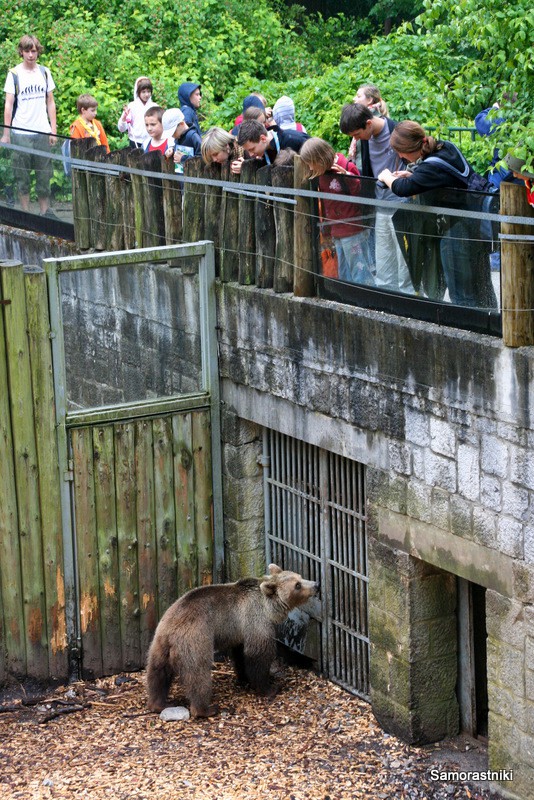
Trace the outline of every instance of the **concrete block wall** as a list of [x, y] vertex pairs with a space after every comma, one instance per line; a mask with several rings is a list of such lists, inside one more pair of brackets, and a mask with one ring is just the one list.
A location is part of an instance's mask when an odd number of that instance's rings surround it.
[[[384, 726], [411, 741], [430, 741], [458, 731], [458, 708], [455, 698], [456, 658], [455, 575], [487, 588], [490, 767], [518, 769], [511, 796], [534, 798], [531, 695], [534, 673], [532, 657], [534, 588], [534, 353], [533, 348], [506, 349], [500, 340], [319, 300], [299, 298], [227, 283], [219, 288], [220, 368], [224, 403], [238, 418], [285, 433], [367, 465], [370, 594], [371, 686], [373, 709]], [[501, 626], [502, 604], [513, 603], [521, 623]], [[502, 670], [511, 676], [509, 688], [499, 676]], [[514, 718], [514, 737], [507, 728]], [[443, 605], [431, 605], [436, 596]], [[429, 687], [428, 675], [437, 677]]]

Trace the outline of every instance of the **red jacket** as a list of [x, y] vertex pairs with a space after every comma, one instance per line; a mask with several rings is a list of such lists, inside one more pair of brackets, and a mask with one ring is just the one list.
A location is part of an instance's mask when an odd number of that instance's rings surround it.
[[[358, 205], [338, 200], [322, 199], [323, 217], [323, 222], [328, 222], [331, 235], [336, 238], [342, 238], [354, 235], [362, 231], [362, 226], [358, 223], [361, 219], [361, 210]], [[350, 173], [349, 175], [341, 174], [330, 171], [319, 177], [319, 190], [324, 193], [341, 194], [356, 196], [360, 194], [361, 182], [355, 177], [360, 174], [356, 165], [341, 154], [337, 152], [335, 163]]]

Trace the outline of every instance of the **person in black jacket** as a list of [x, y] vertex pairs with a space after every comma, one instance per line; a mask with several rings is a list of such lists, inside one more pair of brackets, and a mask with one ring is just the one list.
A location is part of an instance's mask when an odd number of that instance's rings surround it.
[[[408, 120], [398, 124], [391, 136], [391, 146], [403, 161], [413, 166], [411, 170], [403, 169], [395, 171], [384, 169], [378, 176], [379, 180], [386, 184], [398, 198], [424, 194], [429, 205], [446, 205], [465, 209], [468, 198], [467, 192], [442, 192], [447, 189], [466, 190], [474, 171], [459, 149], [451, 142], [438, 140], [426, 135], [424, 130], [418, 123]], [[446, 216], [445, 221], [446, 229], [440, 243], [441, 258], [451, 302], [459, 305], [486, 308], [497, 308], [497, 302], [491, 279], [488, 248], [480, 238], [476, 220], [470, 222], [468, 217]], [[428, 194], [436, 190], [440, 190], [439, 194]]]
[[238, 133], [238, 144], [243, 147], [249, 158], [263, 158], [267, 164], [273, 163], [281, 149], [290, 149], [298, 153], [304, 142], [310, 138], [308, 134], [294, 130], [278, 130], [268, 129], [262, 124], [256, 120], [246, 120], [240, 125]]

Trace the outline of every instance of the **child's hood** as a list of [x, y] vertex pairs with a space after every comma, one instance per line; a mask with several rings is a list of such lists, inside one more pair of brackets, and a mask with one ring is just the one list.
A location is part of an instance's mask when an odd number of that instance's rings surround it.
[[181, 84], [178, 90], [178, 98], [181, 106], [186, 106], [192, 108], [196, 111], [192, 105], [190, 100], [190, 96], [194, 90], [201, 88], [201, 84], [192, 82], [186, 82]]
[[134, 101], [139, 100], [137, 93], [137, 87], [140, 81], [143, 80], [151, 80], [146, 76], [139, 76], [135, 81], [134, 85], [133, 94], [133, 99]]
[[288, 96], [281, 96], [276, 102], [273, 108], [273, 116], [277, 125], [281, 126], [284, 123], [290, 122], [290, 123], [294, 122], [295, 116], [295, 108], [292, 99]]

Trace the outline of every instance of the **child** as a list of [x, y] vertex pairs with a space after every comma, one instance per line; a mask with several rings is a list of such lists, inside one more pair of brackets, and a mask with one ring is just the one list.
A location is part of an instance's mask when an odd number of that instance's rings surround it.
[[190, 82], [186, 82], [181, 84], [178, 90], [178, 97], [180, 104], [180, 109], [189, 128], [192, 128], [201, 137], [201, 131], [198, 116], [198, 110], [202, 102], [201, 84]]
[[108, 154], [110, 151], [108, 140], [101, 123], [96, 118], [98, 104], [96, 99], [91, 94], [82, 94], [77, 99], [76, 103], [79, 114], [78, 118], [72, 123], [69, 129], [70, 135], [72, 139], [83, 138], [94, 138], [96, 145], [104, 145]]
[[[361, 211], [357, 205], [339, 200], [322, 200], [325, 220], [335, 244], [338, 261], [338, 272], [340, 280], [367, 285], [376, 285], [370, 270], [372, 262], [369, 245], [369, 230], [364, 229], [361, 224]], [[358, 176], [359, 172], [355, 165], [340, 153], [336, 153], [330, 144], [319, 138], [313, 137], [304, 142], [300, 151], [300, 157], [310, 171], [310, 178], [319, 177], [319, 191], [327, 193], [353, 195], [360, 194], [360, 182], [352, 177], [345, 179], [340, 176]]]
[[186, 160], [190, 158], [201, 154], [201, 138], [195, 130], [189, 128], [180, 109], [176, 108], [172, 108], [165, 111], [162, 118], [163, 127], [167, 134], [174, 139], [173, 157], [175, 165], [175, 171], [183, 173], [183, 165]]
[[162, 121], [164, 112], [163, 108], [159, 106], [153, 106], [144, 114], [145, 126], [148, 133], [151, 138], [144, 147], [145, 152], [161, 151], [167, 157], [171, 157], [174, 150], [174, 140], [169, 136], [165, 134]]
[[275, 103], [273, 110], [273, 117], [276, 125], [283, 130], [294, 130], [306, 133], [307, 131], [301, 123], [295, 121], [295, 108], [293, 100], [287, 96], [281, 96]]
[[121, 116], [118, 121], [118, 130], [122, 132], [128, 132], [129, 141], [132, 148], [143, 148], [148, 141], [149, 136], [144, 123], [144, 113], [154, 104], [151, 100], [153, 88], [151, 81], [145, 76], [141, 76], [136, 79], [134, 86], [134, 97], [133, 101], [125, 105]]

